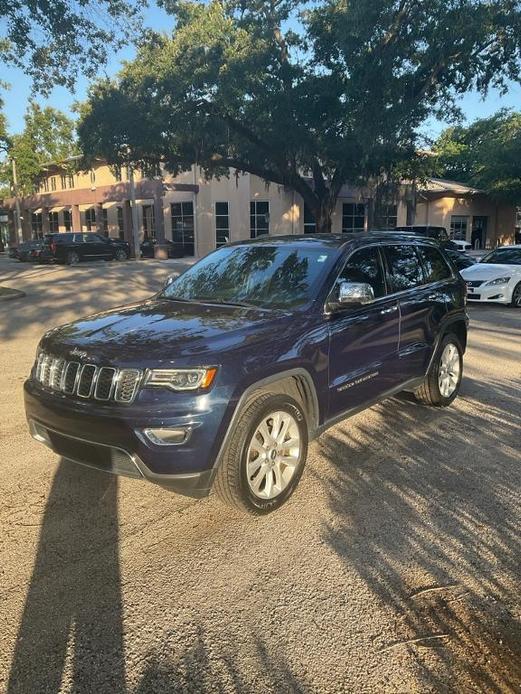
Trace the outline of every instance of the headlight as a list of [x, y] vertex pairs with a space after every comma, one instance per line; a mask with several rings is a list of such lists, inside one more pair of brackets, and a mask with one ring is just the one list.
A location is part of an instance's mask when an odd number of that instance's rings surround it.
[[217, 368], [213, 367], [211, 368], [181, 369], [153, 369], [148, 372], [145, 385], [161, 387], [166, 387], [178, 391], [188, 391], [209, 388], [213, 381], [217, 372]]
[[488, 286], [494, 286], [506, 284], [510, 281], [511, 277], [502, 277], [484, 283]]

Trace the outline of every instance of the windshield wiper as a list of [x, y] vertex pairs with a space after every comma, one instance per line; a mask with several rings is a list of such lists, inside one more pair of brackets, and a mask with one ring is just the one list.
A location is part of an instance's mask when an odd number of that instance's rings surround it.
[[182, 298], [174, 296], [170, 296], [163, 293], [162, 298], [164, 298], [173, 301], [181, 302], [186, 303], [199, 303], [198, 301], [194, 299], [190, 299]]
[[230, 301], [222, 299], [198, 299], [203, 303], [221, 305], [250, 308], [258, 308], [252, 304], [247, 303], [243, 302]]

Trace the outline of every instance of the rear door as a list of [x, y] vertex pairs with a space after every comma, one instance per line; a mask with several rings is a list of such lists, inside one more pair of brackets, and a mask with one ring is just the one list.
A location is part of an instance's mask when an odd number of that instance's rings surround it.
[[103, 259], [109, 257], [112, 255], [110, 247], [108, 243], [98, 235], [93, 233], [85, 233], [83, 236], [82, 250], [84, 259], [88, 260]]
[[394, 367], [397, 357], [399, 333], [399, 315], [397, 299], [387, 295], [382, 259], [377, 245], [355, 250], [350, 256], [337, 279], [332, 291], [337, 292], [341, 281], [370, 283], [374, 291], [375, 301], [368, 305], [351, 307], [330, 316], [329, 327], [330, 336], [329, 355], [329, 396], [328, 419], [333, 418], [348, 410], [354, 409], [377, 398], [396, 385], [396, 376]]
[[447, 310], [445, 282], [442, 277], [444, 271], [450, 279], [452, 272], [439, 252], [432, 246], [418, 246], [402, 244], [392, 244], [384, 247], [387, 281], [398, 300], [400, 312], [400, 334], [398, 356], [396, 367], [400, 380], [404, 381], [423, 376], [427, 368], [437, 334], [439, 324]]

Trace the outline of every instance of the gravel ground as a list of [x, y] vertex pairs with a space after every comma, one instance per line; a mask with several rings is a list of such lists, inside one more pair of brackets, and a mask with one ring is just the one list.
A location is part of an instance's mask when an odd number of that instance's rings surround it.
[[214, 497], [199, 501], [178, 497], [148, 483], [116, 478], [59, 461], [51, 452], [31, 440], [25, 428], [21, 386], [31, 366], [39, 336], [50, 326], [92, 311], [149, 295], [177, 265], [158, 262], [90, 265], [71, 268], [23, 266], [1, 259], [0, 280], [27, 293], [26, 299], [0, 304], [0, 523], [0, 691], [32, 693], [55, 692], [341, 692], [521, 692], [521, 312], [502, 307], [471, 307], [471, 330], [461, 396], [451, 408], [441, 411], [418, 406], [407, 396], [395, 397], [335, 427], [311, 445], [307, 469], [295, 496], [284, 508], [266, 518], [246, 517], [222, 507]]

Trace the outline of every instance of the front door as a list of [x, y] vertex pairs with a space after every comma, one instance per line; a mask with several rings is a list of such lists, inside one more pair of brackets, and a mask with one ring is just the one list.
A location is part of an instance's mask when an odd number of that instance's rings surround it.
[[474, 216], [472, 221], [471, 244], [474, 249], [482, 249], [486, 247], [487, 224], [488, 220], [488, 216]]
[[84, 248], [83, 246], [83, 256], [86, 260], [103, 259], [112, 257], [112, 250], [110, 245], [105, 238], [93, 233], [87, 233], [83, 235]]
[[354, 252], [347, 261], [336, 282], [333, 292], [338, 291], [339, 282], [366, 282], [372, 286], [375, 297], [375, 303], [349, 308], [330, 317], [329, 375], [329, 397], [328, 420], [342, 413], [359, 407], [377, 398], [397, 385], [395, 370], [399, 338], [399, 312], [397, 298], [387, 297], [382, 261], [377, 247], [368, 247]]

